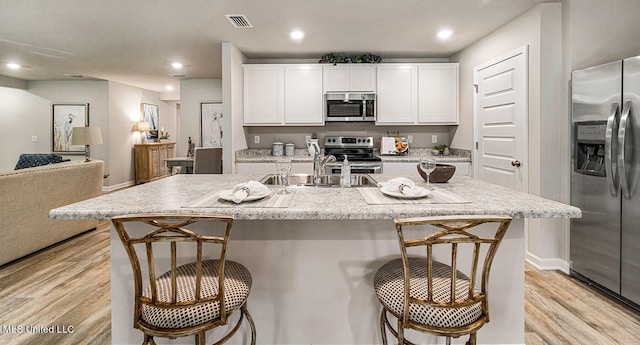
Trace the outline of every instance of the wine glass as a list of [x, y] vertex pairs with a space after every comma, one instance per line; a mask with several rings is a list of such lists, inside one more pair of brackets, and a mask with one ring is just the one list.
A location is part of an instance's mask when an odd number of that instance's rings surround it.
[[436, 167], [436, 161], [432, 158], [425, 157], [421, 157], [420, 159], [419, 166], [422, 171], [426, 174], [427, 178], [427, 190], [429, 187], [429, 177], [430, 173], [434, 171]]
[[281, 160], [276, 162], [276, 171], [279, 176], [280, 180], [280, 184], [282, 185], [282, 189], [277, 193], [279, 194], [288, 194], [291, 192], [287, 190], [288, 180], [288, 174], [290, 173], [291, 169], [291, 161], [285, 160]]

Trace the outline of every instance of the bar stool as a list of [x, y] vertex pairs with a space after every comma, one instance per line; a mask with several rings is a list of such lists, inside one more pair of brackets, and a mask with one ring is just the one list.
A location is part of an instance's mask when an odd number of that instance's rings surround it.
[[[489, 314], [487, 297], [490, 268], [498, 247], [510, 224], [512, 218], [503, 216], [446, 216], [396, 219], [395, 224], [400, 245], [401, 258], [389, 261], [379, 268], [374, 277], [374, 286], [377, 296], [383, 307], [380, 317], [380, 327], [383, 343], [387, 345], [386, 328], [397, 338], [398, 344], [414, 344], [405, 339], [404, 330], [411, 329], [447, 337], [445, 342], [449, 345], [452, 337], [457, 338], [464, 335], [470, 335], [467, 344], [476, 345], [476, 333], [485, 323], [489, 322]], [[490, 224], [492, 236], [480, 236], [488, 230], [477, 231], [480, 224]], [[397, 325], [395, 329], [388, 320], [388, 313], [397, 318]], [[446, 263], [434, 260], [434, 256], [441, 258], [448, 258]], [[416, 250], [420, 256], [409, 256], [409, 250], [413, 255]]]
[[[251, 344], [255, 344], [256, 333], [254, 323], [247, 309], [247, 301], [252, 283], [251, 273], [241, 264], [226, 259], [226, 252], [234, 217], [222, 215], [184, 215], [148, 214], [114, 217], [112, 221], [127, 252], [132, 265], [134, 281], [134, 327], [144, 332], [144, 344], [155, 344], [153, 337], [172, 338], [195, 335], [195, 344], [205, 344], [205, 332], [228, 323], [228, 317], [239, 309], [240, 316], [236, 325], [215, 344], [221, 344], [227, 341], [239, 328], [244, 318], [248, 320], [251, 330]], [[206, 228], [207, 236], [193, 229], [196, 224]], [[158, 254], [169, 251], [169, 258]], [[186, 255], [193, 258], [185, 259]]]

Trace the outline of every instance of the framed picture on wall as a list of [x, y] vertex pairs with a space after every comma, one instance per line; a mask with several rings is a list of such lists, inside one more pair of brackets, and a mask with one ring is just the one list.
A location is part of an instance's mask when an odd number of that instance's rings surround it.
[[89, 126], [89, 103], [80, 103], [76, 104], [62, 103], [52, 105], [52, 153], [77, 154], [85, 154], [85, 145], [71, 145], [72, 127], [84, 127]]
[[222, 111], [222, 102], [201, 102], [201, 147], [222, 147], [222, 140], [223, 136], [222, 125], [222, 120], [223, 116]]
[[159, 106], [157, 105], [145, 103], [141, 103], [141, 112], [142, 122], [149, 122], [151, 127], [150, 131], [146, 132], [147, 139], [158, 139], [159, 119]]

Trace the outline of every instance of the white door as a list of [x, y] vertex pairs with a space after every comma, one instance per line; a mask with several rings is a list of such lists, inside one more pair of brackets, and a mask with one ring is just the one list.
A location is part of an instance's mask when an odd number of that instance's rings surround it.
[[528, 51], [526, 46], [474, 68], [474, 84], [476, 91], [474, 97], [475, 151], [474, 176], [485, 181], [521, 191], [527, 191], [527, 151], [528, 83], [527, 79]]

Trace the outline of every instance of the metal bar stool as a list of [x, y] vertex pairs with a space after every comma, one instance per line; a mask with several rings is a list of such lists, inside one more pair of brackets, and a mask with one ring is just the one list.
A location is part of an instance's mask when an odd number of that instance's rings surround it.
[[[226, 259], [226, 253], [233, 220], [233, 216], [217, 215], [188, 215], [148, 214], [114, 217], [112, 221], [127, 252], [132, 266], [135, 285], [134, 298], [134, 327], [144, 332], [144, 344], [155, 344], [153, 337], [172, 338], [195, 335], [195, 344], [205, 344], [205, 332], [228, 323], [228, 317], [239, 309], [241, 315], [236, 325], [215, 344], [223, 344], [238, 330], [244, 318], [248, 320], [251, 330], [251, 344], [255, 344], [256, 333], [254, 323], [247, 309], [247, 301], [252, 285], [251, 273], [241, 264]], [[160, 254], [164, 250], [170, 252], [168, 259]]]
[[[511, 218], [503, 216], [448, 216], [444, 217], [426, 217], [395, 220], [402, 257], [385, 263], [376, 273], [374, 279], [374, 286], [377, 296], [383, 307], [380, 318], [380, 326], [383, 343], [387, 345], [386, 328], [397, 338], [398, 344], [414, 344], [405, 338], [405, 328], [447, 337], [445, 342], [449, 345], [452, 337], [457, 338], [464, 335], [470, 335], [467, 344], [476, 345], [476, 332], [489, 321], [488, 298], [488, 284], [491, 265], [499, 245], [511, 222]], [[489, 223], [491, 232], [489, 236], [479, 235], [487, 232], [486, 226], [482, 230], [477, 226]], [[388, 320], [388, 313], [397, 318], [397, 325], [395, 329]], [[448, 259], [443, 262], [435, 260], [434, 256]], [[420, 256], [414, 256], [414, 251]]]

